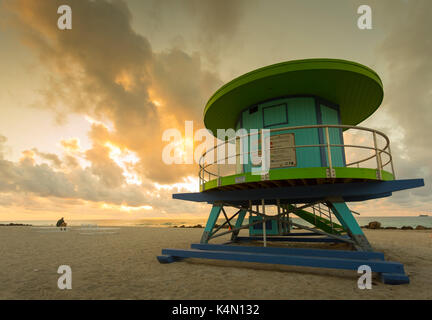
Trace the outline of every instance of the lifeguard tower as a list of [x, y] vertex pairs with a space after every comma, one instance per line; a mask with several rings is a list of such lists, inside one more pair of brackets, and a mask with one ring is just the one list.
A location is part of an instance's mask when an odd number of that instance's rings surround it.
[[[357, 125], [370, 116], [381, 104], [383, 97], [383, 87], [379, 76], [371, 69], [355, 62], [332, 59], [308, 59], [280, 63], [255, 70], [239, 77], [221, 87], [209, 100], [204, 111], [204, 124], [216, 137], [217, 129], [244, 129], [242, 133], [220, 142], [215, 148], [204, 153], [200, 161], [200, 193], [173, 194], [174, 199], [211, 203], [212, 208], [200, 242], [191, 245], [191, 249], [164, 249], [158, 259], [162, 264], [189, 258], [201, 258], [357, 270], [359, 266], [366, 265], [379, 274], [384, 283], [394, 284], [409, 283], [401, 263], [385, 261], [382, 253], [374, 252], [371, 246], [346, 203], [390, 196], [395, 191], [424, 186], [424, 179], [396, 180], [389, 140], [384, 133]], [[342, 242], [351, 245], [345, 250], [295, 248], [283, 245], [288, 242]], [[222, 244], [208, 244], [213, 239], [231, 233], [230, 242]], [[263, 164], [265, 150], [269, 156], [268, 170], [260, 172], [256, 169]], [[292, 216], [303, 219], [306, 223], [293, 222]], [[215, 155], [223, 154], [223, 161], [215, 161]], [[236, 151], [232, 156], [225, 151], [234, 147]], [[248, 236], [239, 236], [241, 230], [248, 230]], [[216, 224], [219, 218], [226, 219], [220, 226]], [[228, 215], [228, 208], [235, 208], [235, 213]], [[265, 138], [263, 129], [268, 129]], [[261, 155], [261, 164], [256, 161]], [[292, 228], [304, 230], [300, 232]]]

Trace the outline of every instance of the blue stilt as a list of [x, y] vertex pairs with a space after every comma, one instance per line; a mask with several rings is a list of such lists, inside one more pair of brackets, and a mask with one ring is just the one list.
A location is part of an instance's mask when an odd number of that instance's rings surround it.
[[[246, 210], [240, 210], [238, 214], [237, 219], [235, 225], [235, 227], [236, 229], [241, 227], [242, 225], [247, 212]], [[232, 241], [236, 241], [237, 238], [240, 230], [237, 230], [232, 233], [231, 239]]]
[[327, 202], [327, 203], [336, 217], [354, 241], [355, 241], [357, 248], [366, 251], [373, 251], [373, 250], [362, 230], [353, 216], [352, 212], [349, 209], [345, 202], [331, 202]]
[[201, 243], [207, 243], [211, 234], [212, 231], [216, 223], [222, 209], [221, 205], [214, 204], [212, 208], [205, 228], [201, 239]]

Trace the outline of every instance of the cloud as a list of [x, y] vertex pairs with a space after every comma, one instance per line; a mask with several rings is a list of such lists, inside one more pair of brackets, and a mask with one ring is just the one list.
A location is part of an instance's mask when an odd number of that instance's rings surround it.
[[69, 182], [64, 174], [60, 173], [55, 173], [47, 164], [35, 165], [31, 158], [26, 154], [19, 163], [15, 163], [5, 160], [0, 160], [0, 192], [9, 192], [13, 191], [20, 192], [30, 192], [40, 195], [38, 196], [73, 197], [74, 191], [73, 185]]
[[221, 0], [217, 1], [209, 0], [182, 0], [184, 7], [192, 13], [195, 13], [197, 17], [200, 31], [199, 36], [202, 51], [212, 64], [217, 65], [220, 61], [220, 55], [224, 48], [230, 45], [230, 43], [237, 30], [247, 3], [242, 0], [231, 1], [229, 0]]
[[109, 148], [101, 145], [96, 145], [91, 149], [86, 152], [86, 158], [92, 163], [91, 167], [92, 173], [98, 177], [103, 184], [109, 188], [115, 188], [121, 186], [124, 182], [123, 170], [110, 158], [109, 153], [110, 152]]
[[[172, 48], [181, 48], [192, 47], [199, 51], [205, 62], [213, 68], [218, 66], [222, 60], [223, 55], [227, 53], [227, 49], [238, 48], [240, 44], [238, 39], [234, 40], [236, 34], [238, 33], [240, 24], [243, 20], [244, 12], [255, 4], [242, 0], [231, 1], [229, 0], [221, 0], [217, 1], [209, 0], [167, 0], [163, 1], [155, 0], [146, 0], [134, 5], [134, 10], [139, 11], [140, 22], [145, 24], [147, 30], [151, 30], [151, 36], [163, 34], [165, 36], [171, 37]], [[187, 33], [187, 39], [183, 36]]]
[[68, 139], [62, 140], [60, 142], [61, 146], [66, 150], [70, 151], [71, 152], [76, 152], [80, 150], [81, 148], [80, 143], [78, 138], [70, 138], [72, 139]]
[[[0, 154], [0, 191], [2, 197], [11, 193], [18, 194], [23, 196], [30, 195], [41, 198], [47, 198], [54, 197], [62, 199], [70, 199], [109, 203], [118, 205], [137, 206], [147, 205], [151, 199], [145, 195], [145, 190], [153, 188], [151, 184], [145, 183], [141, 186], [122, 184], [123, 178], [115, 165], [107, 159], [105, 150], [93, 159], [93, 153], [97, 152], [97, 149], [89, 149], [86, 153], [92, 161], [90, 167], [82, 168], [76, 163], [72, 166], [65, 166], [58, 156], [42, 153], [35, 149], [23, 151], [20, 161], [16, 162], [2, 159]], [[59, 160], [57, 168], [64, 168], [68, 170], [55, 170], [51, 165], [45, 163], [39, 164], [35, 161], [35, 157], [42, 154], [45, 158]], [[16, 197], [7, 196], [3, 202], [16, 201]], [[65, 160], [67, 164], [76, 160], [68, 155]], [[1, 136], [0, 151], [6, 140], [4, 136]]]
[[[394, 19], [382, 25], [389, 27], [388, 34], [377, 51], [379, 61], [386, 67], [385, 96], [383, 107], [393, 126], [389, 130], [403, 133], [399, 148], [392, 150], [395, 157], [396, 172], [397, 178], [424, 178], [426, 186], [399, 194], [390, 201], [398, 202], [405, 201], [408, 194], [412, 203], [417, 201], [426, 205], [432, 200], [432, 152], [430, 136], [432, 124], [432, 59], [432, 41], [430, 35], [432, 28], [432, 20], [429, 15], [432, 10], [432, 2], [427, 0], [420, 0], [416, 1], [397, 1], [377, 2], [378, 9], [385, 10], [387, 17]], [[383, 123], [383, 127], [390, 126]]]
[[[177, 201], [172, 201], [171, 193], [156, 187], [152, 181], [145, 180], [139, 185], [125, 183], [124, 170], [111, 157], [109, 148], [100, 144], [95, 133], [94, 146], [71, 156], [67, 150], [60, 156], [53, 154], [41, 152], [35, 149], [23, 151], [20, 160], [15, 162], [4, 159], [2, 152], [8, 139], [0, 134], [0, 206], [17, 210], [27, 210], [41, 212], [49, 211], [55, 212], [61, 209], [79, 213], [75, 207], [84, 206], [91, 209], [92, 214], [99, 214], [108, 210], [111, 206], [118, 211], [124, 209], [135, 208], [137, 209], [129, 212], [135, 215], [144, 210], [147, 216], [150, 211], [141, 208], [150, 207], [159, 215], [203, 213], [203, 205], [190, 203], [179, 206]], [[89, 161], [89, 165], [83, 169], [76, 158], [84, 157]], [[179, 185], [176, 192], [187, 192], [190, 181], [185, 181], [186, 186]], [[49, 163], [38, 163], [47, 159]], [[94, 128], [103, 128], [100, 124]]]
[[62, 163], [59, 157], [55, 154], [51, 153], [47, 153], [39, 151], [37, 148], [33, 148], [31, 151], [36, 155], [40, 157], [45, 160], [49, 161], [51, 165], [55, 168], [59, 168], [60, 167]]
[[[185, 120], [194, 120], [195, 129], [202, 127], [202, 111], [207, 100], [222, 83], [215, 68], [209, 70], [205, 68], [206, 60], [217, 67], [222, 52], [234, 37], [242, 17], [245, 3], [241, 1], [183, 0], [177, 6], [195, 23], [201, 45], [200, 52], [189, 53], [175, 45], [160, 52], [155, 51], [146, 36], [137, 33], [132, 27], [132, 15], [124, 1], [88, 0], [75, 1], [65, 0], [3, 0], [2, 6], [9, 14], [10, 26], [17, 27], [24, 42], [39, 59], [47, 80], [41, 87], [41, 100], [34, 103], [40, 108], [48, 108], [57, 114], [58, 121], [63, 122], [71, 112], [90, 117], [101, 122], [107, 120], [113, 125], [110, 129], [96, 122], [92, 124], [89, 136], [93, 144], [89, 150], [82, 150], [78, 140], [60, 140], [66, 152], [62, 157], [36, 149], [27, 150], [19, 163], [4, 160], [6, 138], [0, 135], [0, 190], [22, 194], [26, 192], [39, 196], [80, 199], [141, 206], [149, 205], [162, 210], [195, 210], [192, 204], [182, 203], [181, 209], [176, 201], [168, 201], [169, 193], [157, 192], [153, 186], [154, 182], [165, 184], [177, 182], [188, 176], [196, 176], [198, 169], [196, 165], [165, 165], [161, 159], [163, 145], [161, 138], [164, 129], [174, 127], [182, 129]], [[431, 98], [432, 78], [432, 43], [430, 39], [432, 2], [425, 0], [408, 1], [392, 0], [371, 2], [371, 7], [382, 11], [385, 22], [374, 17], [374, 28], [381, 27], [386, 36], [376, 53], [379, 64], [384, 66], [385, 99], [382, 110], [391, 121], [379, 124], [376, 128], [400, 133], [400, 148], [393, 146], [397, 178], [425, 177], [426, 187], [398, 193], [387, 200], [404, 204], [409, 200], [424, 205], [431, 201], [432, 155], [429, 140], [432, 117]], [[136, 154], [140, 160], [129, 168], [143, 180], [143, 186], [125, 185], [124, 171], [110, 156], [106, 142]], [[73, 30], [62, 31], [57, 28], [57, 7], [68, 3], [73, 9]], [[175, 1], [155, 2], [156, 12], [168, 12]], [[83, 168], [77, 159], [89, 160], [89, 166]], [[38, 158], [45, 160], [45, 164], [38, 163]]]
[[174, 49], [155, 55], [155, 63], [153, 64], [152, 73], [154, 81], [152, 87], [153, 92], [158, 96], [162, 98], [163, 113], [177, 115], [177, 121], [181, 123], [185, 120], [193, 120], [202, 127], [202, 118], [204, 106], [207, 100], [215, 90], [223, 84], [216, 74], [202, 69], [201, 58], [198, 53], [190, 55], [178, 49]]
[[[195, 120], [195, 129], [202, 127], [202, 111], [207, 100], [222, 83], [216, 73], [204, 69], [200, 55], [196, 53], [191, 55], [177, 48], [168, 49], [163, 52], [154, 52], [147, 38], [136, 33], [131, 26], [132, 16], [125, 2], [121, 1], [64, 1], [48, 0], [41, 2], [20, 0], [6, 2], [5, 6], [12, 14], [11, 22], [18, 26], [24, 40], [40, 58], [49, 75], [47, 85], [41, 92], [43, 100], [38, 104], [44, 108], [50, 108], [57, 113], [60, 123], [70, 111], [86, 115], [96, 119], [108, 119], [113, 125], [113, 132], [93, 128], [91, 135], [98, 134], [103, 138], [137, 153], [141, 161], [135, 165], [142, 178], [164, 183], [174, 182], [191, 174], [196, 175], [197, 169], [195, 165], [185, 165], [169, 166], [163, 163], [161, 157], [164, 145], [161, 140], [163, 130], [172, 127], [183, 128], [184, 120]], [[193, 7], [199, 12], [206, 34], [214, 33], [214, 37], [229, 37], [228, 29], [211, 14], [214, 8], [214, 14], [222, 14], [221, 5], [216, 5], [211, 1], [195, 1]], [[53, 14], [60, 4], [70, 4], [73, 14], [73, 30], [62, 31], [57, 28], [56, 20], [58, 16]], [[236, 19], [232, 13], [226, 13], [229, 22]]]
[[7, 152], [7, 147], [5, 145], [7, 141], [7, 137], [4, 136], [0, 134], [0, 159], [1, 161], [4, 157], [6, 150]]

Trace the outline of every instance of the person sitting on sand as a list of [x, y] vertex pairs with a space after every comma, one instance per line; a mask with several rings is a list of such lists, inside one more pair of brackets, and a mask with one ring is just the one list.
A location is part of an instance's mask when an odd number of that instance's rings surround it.
[[61, 219], [57, 221], [56, 226], [61, 228], [59, 229], [61, 230], [65, 230], [66, 232], [66, 229], [67, 223], [65, 222], [63, 216]]

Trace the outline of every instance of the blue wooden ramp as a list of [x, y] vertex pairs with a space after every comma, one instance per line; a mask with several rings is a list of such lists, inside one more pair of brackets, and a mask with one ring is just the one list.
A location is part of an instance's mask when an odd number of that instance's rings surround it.
[[[308, 237], [302, 236], [298, 236], [298, 237], [290, 235], [291, 236], [281, 236], [283, 237], [271, 236], [267, 237], [266, 240], [270, 242], [272, 241], [277, 242], [321, 242], [326, 243], [324, 242], [337, 243], [344, 243], [344, 241], [338, 239], [326, 237], [322, 237], [322, 236], [318, 234], [314, 234], [313, 236]], [[250, 236], [248, 237], [237, 237], [236, 240], [238, 242], [263, 241], [263, 237], [257, 236]], [[344, 238], [348, 239], [348, 237], [342, 237], [340, 238]]]
[[402, 284], [409, 283], [409, 278], [405, 273], [403, 265], [397, 262], [385, 261], [382, 253], [376, 252], [335, 250], [313, 249], [287, 248], [265, 247], [230, 245], [202, 244], [192, 244], [190, 249], [162, 249], [162, 255], [157, 257], [159, 263], [169, 263], [188, 258], [195, 258], [221, 260], [249, 262], [311, 267], [353, 270], [357, 270], [362, 265], [368, 265], [372, 271], [380, 274], [383, 282], [387, 284]]

